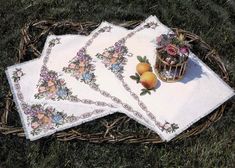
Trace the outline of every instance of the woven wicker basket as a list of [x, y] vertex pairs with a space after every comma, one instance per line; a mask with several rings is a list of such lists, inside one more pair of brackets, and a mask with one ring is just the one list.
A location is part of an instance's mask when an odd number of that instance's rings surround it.
[[[84, 140], [96, 143], [108, 142], [111, 143], [119, 142], [128, 143], [161, 143], [163, 142], [157, 134], [138, 124], [123, 114], [116, 114], [87, 123], [65, 131], [59, 132], [51, 136], [61, 141], [78, 140]], [[91, 22], [80, 22], [76, 23], [67, 21], [61, 22], [56, 22], [43, 20], [43, 21], [29, 23], [24, 26], [21, 31], [21, 38], [19, 46], [19, 53], [17, 56], [17, 63], [29, 60], [40, 56], [40, 51], [41, 51], [45, 40], [48, 34], [52, 33], [56, 34], [73, 33], [87, 35], [99, 25], [99, 24]], [[184, 34], [188, 40], [198, 46], [199, 50], [197, 54], [202, 56], [201, 59], [211, 66], [220, 76], [224, 80], [229, 84], [229, 76], [227, 71], [217, 52], [214, 50], [198, 36], [192, 33], [179, 29], [175, 29], [173, 30]], [[15, 107], [10, 90], [2, 99], [5, 103], [5, 108], [0, 110], [0, 133], [7, 135], [13, 135], [21, 137], [25, 136], [23, 129], [19, 126], [20, 124], [18, 114]], [[226, 105], [224, 104], [211, 114], [206, 117], [195, 124], [186, 131], [179, 135], [174, 140], [184, 139], [193, 135], [196, 135], [200, 133], [220, 118], [225, 110]], [[129, 21], [118, 25], [128, 28], [133, 28], [138, 25], [142, 21]], [[6, 76], [4, 78], [0, 80], [6, 80]]]
[[188, 60], [188, 57], [182, 62], [175, 64], [172, 65], [164, 60], [162, 58], [159, 50], [156, 50], [156, 56], [155, 71], [159, 79], [166, 82], [175, 82], [181, 80], [183, 78], [186, 71], [187, 64]]

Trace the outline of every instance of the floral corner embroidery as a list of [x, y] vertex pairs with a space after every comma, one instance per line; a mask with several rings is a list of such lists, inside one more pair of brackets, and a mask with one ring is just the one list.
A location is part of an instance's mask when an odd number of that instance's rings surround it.
[[63, 100], [67, 99], [72, 96], [72, 92], [66, 85], [66, 83], [64, 79], [59, 78], [60, 76], [55, 71], [49, 70], [45, 67], [43, 67], [40, 75], [40, 79], [39, 83], [37, 87], [39, 92], [34, 95], [36, 99], [47, 98], [47, 99], [58, 100], [62, 99]]
[[85, 46], [79, 50], [79, 51], [75, 57], [70, 62], [68, 66], [63, 68], [63, 70], [65, 73], [69, 73], [78, 80], [79, 80], [80, 78], [81, 82], [83, 82], [90, 85], [94, 85], [96, 80], [95, 78], [95, 74], [94, 73], [95, 67], [92, 63], [92, 59], [86, 52], [87, 47], [91, 45], [94, 39], [100, 34], [106, 32], [111, 32], [109, 31], [113, 28], [110, 26], [105, 26], [101, 28], [98, 31], [93, 34], [91, 39], [87, 41]]
[[96, 82], [94, 73], [95, 67], [93, 63], [92, 65], [92, 59], [87, 53], [86, 55], [85, 48], [84, 50], [80, 50], [77, 54], [77, 56], [72, 60], [68, 66], [69, 67], [64, 67], [63, 70], [64, 72], [69, 73], [78, 80], [80, 79], [82, 83], [83, 82], [87, 84], [91, 84]]
[[144, 26], [144, 27], [149, 28], [155, 29], [158, 25], [158, 24], [154, 22], [150, 22], [145, 25]]
[[123, 73], [124, 65], [126, 64], [127, 60], [124, 56], [128, 54], [128, 50], [126, 46], [124, 45], [122, 41], [118, 41], [120, 42], [115, 43], [115, 45], [105, 49], [105, 51], [101, 54], [98, 53], [96, 56], [98, 58], [102, 60], [102, 62], [105, 66], [107, 68], [113, 72], [113, 73], [117, 74], [121, 74]]
[[28, 124], [32, 129], [31, 133], [32, 135], [36, 135], [43, 131], [45, 132], [45, 131], [49, 130], [54, 129], [67, 122], [67, 120], [68, 116], [64, 113], [60, 111], [57, 111], [55, 108], [51, 107], [43, 107], [43, 105], [39, 104], [35, 104], [31, 106], [27, 105], [24, 106], [24, 111], [27, 116]]
[[167, 133], [172, 133], [176, 131], [179, 127], [178, 124], [172, 123], [172, 124], [166, 121], [165, 122], [163, 125], [162, 127], [161, 125], [161, 131], [165, 131]]
[[55, 46], [56, 44], [60, 44], [60, 38], [57, 37], [49, 41], [49, 46], [50, 48]]
[[15, 81], [13, 82], [18, 82], [21, 78], [21, 77], [25, 75], [22, 70], [21, 68], [15, 68], [17, 69], [13, 72], [12, 79]]

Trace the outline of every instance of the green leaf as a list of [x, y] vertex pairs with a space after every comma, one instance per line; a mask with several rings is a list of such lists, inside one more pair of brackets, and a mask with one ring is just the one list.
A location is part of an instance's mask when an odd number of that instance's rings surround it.
[[149, 91], [148, 88], [146, 92], [150, 95], [151, 95], [150, 89]]
[[146, 56], [143, 57], [143, 62], [144, 62], [148, 63], [145, 61], [148, 61]]
[[140, 96], [146, 95], [147, 92], [143, 91], [140, 93]]
[[146, 93], [151, 94], [150, 90], [149, 90], [145, 88], [141, 89], [141, 91], [140, 95], [142, 96], [148, 94]]
[[130, 78], [134, 80], [138, 79], [137, 78], [135, 75], [131, 75]]
[[135, 75], [131, 75], [130, 78], [137, 81], [135, 82], [138, 83], [139, 83], [140, 79], [140, 77], [136, 72]]
[[141, 56], [137, 56], [137, 58], [139, 61], [140, 62], [144, 62], [143, 58]]

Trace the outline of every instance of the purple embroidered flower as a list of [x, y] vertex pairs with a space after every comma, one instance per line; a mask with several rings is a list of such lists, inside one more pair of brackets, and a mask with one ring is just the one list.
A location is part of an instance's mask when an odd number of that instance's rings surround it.
[[119, 42], [117, 42], [114, 44], [115, 48], [121, 47], [122, 44]]
[[25, 104], [24, 103], [24, 107], [23, 105], [22, 108], [25, 114], [27, 115], [31, 114], [31, 107]]

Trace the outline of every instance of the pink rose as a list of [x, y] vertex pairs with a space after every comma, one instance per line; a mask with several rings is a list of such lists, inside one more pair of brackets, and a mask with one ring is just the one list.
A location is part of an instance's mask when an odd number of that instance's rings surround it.
[[177, 52], [178, 52], [178, 48], [174, 45], [173, 44], [169, 44], [166, 46], [166, 50], [169, 55], [176, 56]]
[[189, 53], [189, 49], [186, 47], [181, 47], [180, 49], [180, 53], [184, 54], [188, 54]]

